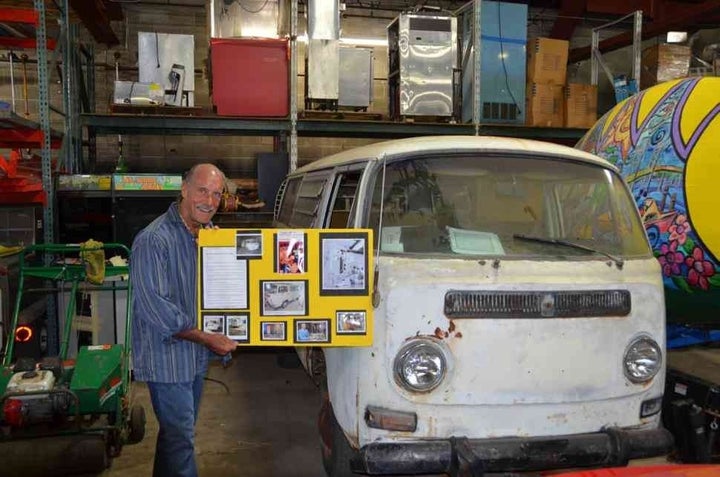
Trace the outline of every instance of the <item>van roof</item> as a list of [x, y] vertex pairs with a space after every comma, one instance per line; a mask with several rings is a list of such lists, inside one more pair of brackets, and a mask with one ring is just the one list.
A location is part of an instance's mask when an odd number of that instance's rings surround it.
[[487, 152], [532, 152], [544, 155], [557, 155], [614, 169], [614, 165], [599, 157], [573, 148], [540, 141], [524, 139], [488, 136], [424, 136], [379, 142], [343, 151], [312, 162], [296, 170], [293, 174], [304, 173], [322, 169], [331, 168], [355, 162], [377, 161], [384, 156], [388, 158], [395, 156], [416, 152], [420, 149], [424, 152], [443, 151], [464, 151], [473, 150]]

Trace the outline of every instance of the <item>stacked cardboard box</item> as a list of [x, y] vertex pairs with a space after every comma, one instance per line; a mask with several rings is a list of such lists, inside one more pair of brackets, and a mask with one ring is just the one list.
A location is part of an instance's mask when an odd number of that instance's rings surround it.
[[564, 126], [571, 128], [590, 128], [597, 122], [597, 101], [598, 93], [596, 85], [573, 83], [569, 83], [565, 88], [564, 117]]
[[641, 75], [640, 88], [644, 89], [659, 83], [688, 76], [691, 56], [691, 52], [690, 47], [676, 44], [659, 44], [643, 50], [641, 60]]
[[528, 57], [526, 107], [526, 124], [531, 126], [562, 127], [563, 123], [564, 107], [563, 89], [566, 79], [568, 52], [568, 41], [545, 38], [536, 38], [528, 41]]

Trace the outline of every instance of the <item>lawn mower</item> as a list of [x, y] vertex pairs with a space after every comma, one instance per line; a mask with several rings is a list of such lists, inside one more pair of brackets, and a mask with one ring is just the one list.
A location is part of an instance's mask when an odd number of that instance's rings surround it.
[[[58, 356], [14, 357], [14, 348], [18, 333], [9, 333], [0, 371], [0, 463], [3, 475], [57, 475], [99, 473], [109, 466], [112, 458], [119, 455], [123, 445], [141, 442], [145, 431], [145, 416], [143, 407], [130, 403], [131, 369], [130, 363], [131, 297], [132, 290], [127, 263], [121, 256], [129, 257], [129, 250], [123, 245], [90, 241], [79, 245], [44, 244], [28, 246], [21, 253], [18, 289], [10, 330], [19, 330], [23, 294], [40, 292], [43, 298], [53, 300], [64, 294], [68, 297]], [[96, 343], [79, 347], [75, 359], [67, 359], [72, 334], [78, 332], [74, 322], [79, 319], [76, 312], [77, 295], [90, 292], [111, 292], [126, 289], [128, 304], [125, 319], [124, 344]], [[112, 250], [119, 255], [109, 261], [105, 260]], [[29, 288], [28, 283], [45, 284], [39, 288]], [[116, 277], [110, 286], [106, 278]], [[47, 320], [58, 319], [48, 313]]]

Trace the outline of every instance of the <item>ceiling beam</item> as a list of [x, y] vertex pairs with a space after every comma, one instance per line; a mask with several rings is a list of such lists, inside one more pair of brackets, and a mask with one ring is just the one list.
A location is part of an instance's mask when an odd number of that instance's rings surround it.
[[570, 40], [578, 23], [586, 11], [587, 0], [562, 0], [561, 6], [549, 37], [556, 39]]
[[[720, 3], [716, 0], [706, 0], [701, 3], [684, 5], [671, 8], [663, 9], [662, 15], [658, 16], [655, 21], [643, 25], [642, 34], [643, 40], [652, 38], [672, 30], [692, 30], [694, 25], [708, 15], [720, 11]], [[600, 42], [599, 48], [603, 53], [615, 50], [632, 44], [633, 38], [633, 32], [629, 31]], [[589, 58], [592, 49], [588, 46], [571, 50], [569, 54], [569, 62], [578, 62]]]
[[101, 0], [69, 0], [70, 6], [80, 19], [86, 28], [97, 42], [105, 44], [109, 47], [119, 44], [119, 40], [109, 24], [111, 20], [105, 5]]

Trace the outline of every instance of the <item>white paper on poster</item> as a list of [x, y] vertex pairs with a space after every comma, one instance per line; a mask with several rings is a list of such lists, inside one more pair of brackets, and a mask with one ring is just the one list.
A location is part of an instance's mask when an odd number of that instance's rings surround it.
[[203, 247], [202, 253], [203, 309], [244, 310], [248, 308], [247, 289], [247, 260], [237, 260], [235, 247]]

